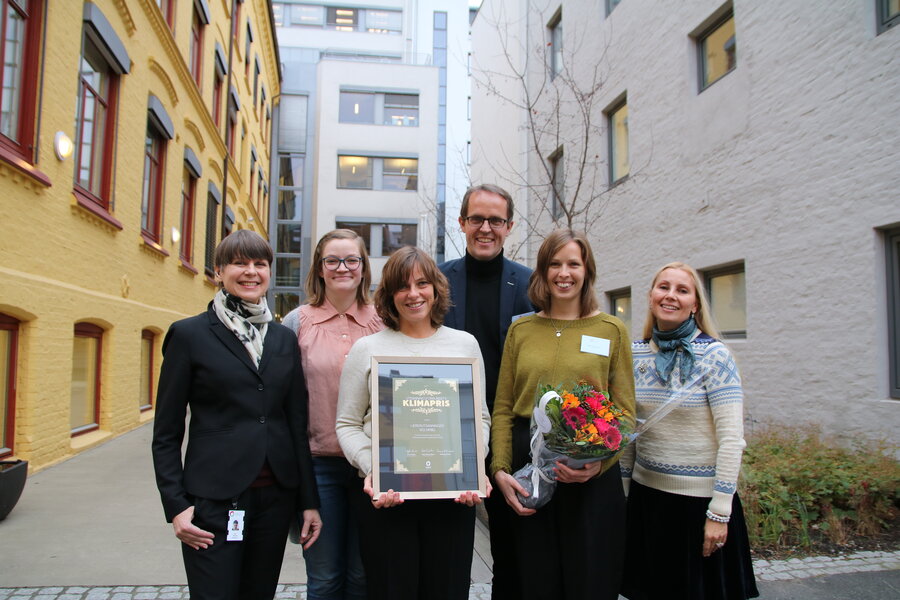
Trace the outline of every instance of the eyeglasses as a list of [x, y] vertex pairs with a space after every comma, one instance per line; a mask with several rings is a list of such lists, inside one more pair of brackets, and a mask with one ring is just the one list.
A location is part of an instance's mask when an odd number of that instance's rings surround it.
[[321, 261], [328, 270], [337, 270], [342, 263], [348, 270], [353, 271], [359, 268], [362, 262], [362, 258], [358, 256], [349, 256], [345, 258], [340, 258], [333, 256], [328, 256], [321, 259]]
[[508, 223], [508, 219], [505, 219], [497, 217], [492, 217], [488, 218], [481, 216], [468, 216], [463, 219], [469, 224], [474, 227], [479, 228], [487, 221], [492, 229], [501, 229]]

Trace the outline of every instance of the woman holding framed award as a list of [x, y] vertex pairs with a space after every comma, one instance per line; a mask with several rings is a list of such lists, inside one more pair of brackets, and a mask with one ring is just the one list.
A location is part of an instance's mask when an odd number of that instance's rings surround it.
[[[398, 362], [405, 357], [426, 363], [435, 359], [468, 359], [475, 367], [475, 375], [469, 383], [469, 389], [477, 388], [476, 398], [483, 398], [483, 367], [478, 342], [471, 334], [441, 326], [450, 299], [447, 281], [432, 259], [420, 249], [406, 246], [394, 252], [383, 268], [381, 282], [375, 294], [375, 306], [387, 329], [358, 340], [349, 352], [341, 377], [336, 428], [338, 440], [348, 461], [357, 468], [360, 477], [355, 506], [360, 523], [360, 544], [370, 599], [410, 600], [465, 599], [468, 595], [474, 537], [474, 505], [481, 501], [477, 492], [464, 490], [454, 499], [417, 499], [405, 501], [403, 493], [390, 489], [382, 493], [373, 488], [373, 474], [379, 474], [384, 464], [396, 467], [408, 481], [432, 481], [434, 477], [409, 460], [398, 458], [401, 449], [394, 449], [394, 457], [373, 462], [373, 412], [381, 409], [381, 403], [373, 409], [372, 389], [379, 389], [385, 375], [372, 369], [381, 356]], [[430, 414], [451, 403], [423, 384], [413, 392], [419, 399], [409, 401], [425, 409], [418, 414]], [[483, 430], [474, 438], [488, 439], [490, 423], [489, 414], [482, 401], [480, 414], [472, 416], [471, 422]], [[408, 383], [410, 378], [402, 378], [393, 390]], [[474, 454], [468, 460], [473, 466], [477, 463]], [[447, 424], [442, 422], [431, 428], [437, 430]], [[397, 414], [386, 414], [387, 418], [399, 419]], [[438, 378], [422, 378], [438, 383]]]
[[[555, 463], [556, 490], [548, 503], [537, 510], [523, 507], [518, 497], [528, 494], [511, 474], [529, 462], [530, 419], [542, 386], [572, 386], [586, 381], [628, 415], [622, 419], [634, 420], [634, 386], [630, 341], [624, 325], [619, 319], [599, 311], [593, 286], [596, 272], [593, 254], [586, 237], [566, 228], [551, 232], [539, 249], [536, 268], [529, 283], [529, 299], [541, 311], [518, 319], [510, 327], [503, 354], [494, 406], [491, 447], [494, 457], [491, 466], [497, 486], [517, 516], [512, 528], [521, 599], [573, 599], [587, 597], [614, 600], [618, 596], [623, 565], [625, 534], [625, 500], [617, 456], [573, 469], [560, 461]], [[589, 563], [598, 575], [588, 576], [584, 568]]]
[[626, 568], [623, 595], [632, 600], [683, 598], [702, 600], [742, 600], [758, 596], [742, 507], [736, 491], [743, 450], [743, 392], [738, 370], [730, 350], [719, 340], [697, 270], [682, 262], [671, 262], [656, 271], [648, 296], [648, 310], [641, 339], [632, 344], [639, 413], [645, 420], [679, 389], [686, 397], [659, 422], [648, 428], [623, 455], [623, 472], [630, 485], [628, 502]]
[[297, 334], [309, 399], [309, 441], [321, 504], [320, 513], [325, 526], [316, 544], [303, 550], [307, 576], [308, 600], [366, 600], [365, 575], [359, 551], [358, 525], [350, 500], [358, 491], [356, 470], [344, 457], [336, 436], [335, 427], [340, 375], [347, 355], [355, 340], [381, 330], [383, 325], [370, 299], [371, 270], [364, 240], [352, 230], [338, 229], [324, 234], [316, 246], [306, 282], [307, 303], [288, 313], [281, 323]]

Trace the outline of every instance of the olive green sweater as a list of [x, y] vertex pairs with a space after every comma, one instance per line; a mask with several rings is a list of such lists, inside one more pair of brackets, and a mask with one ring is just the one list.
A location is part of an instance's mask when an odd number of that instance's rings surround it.
[[[493, 454], [491, 472], [504, 471], [511, 472], [512, 452], [512, 428], [515, 417], [530, 418], [536, 403], [539, 385], [571, 384], [583, 379], [593, 384], [619, 407], [629, 412], [632, 426], [635, 410], [635, 388], [632, 366], [631, 344], [624, 324], [617, 318], [601, 312], [597, 316], [574, 320], [552, 320], [534, 315], [517, 319], [510, 327], [504, 348], [492, 416], [491, 447]], [[608, 356], [602, 356], [604, 340], [609, 341]], [[617, 459], [604, 461], [603, 472], [615, 463]], [[583, 342], [587, 342], [596, 353], [583, 350]], [[556, 329], [561, 329], [561, 336], [556, 336]]]

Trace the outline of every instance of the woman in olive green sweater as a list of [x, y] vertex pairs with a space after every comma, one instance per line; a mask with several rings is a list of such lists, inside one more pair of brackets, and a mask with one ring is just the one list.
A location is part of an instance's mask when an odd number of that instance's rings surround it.
[[519, 599], [570, 599], [586, 597], [615, 600], [620, 586], [624, 551], [625, 500], [617, 457], [574, 469], [559, 463], [554, 467], [559, 484], [552, 499], [539, 510], [523, 508], [515, 493], [526, 494], [511, 474], [529, 461], [529, 425], [539, 384], [572, 384], [584, 378], [634, 418], [635, 402], [630, 341], [624, 325], [619, 319], [599, 311], [593, 287], [596, 271], [593, 255], [586, 237], [563, 228], [547, 237], [540, 249], [529, 287], [529, 298], [541, 312], [517, 320], [510, 327], [504, 349], [494, 406], [491, 440], [493, 459], [491, 466], [498, 488], [517, 517], [514, 521], [513, 543], [520, 587]]

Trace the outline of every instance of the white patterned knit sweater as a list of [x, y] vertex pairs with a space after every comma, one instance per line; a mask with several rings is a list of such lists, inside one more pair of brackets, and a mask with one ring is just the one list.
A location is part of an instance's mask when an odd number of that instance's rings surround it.
[[[620, 461], [626, 488], [631, 478], [645, 486], [671, 493], [697, 497], [710, 497], [709, 509], [716, 514], [730, 515], [733, 495], [736, 489], [745, 442], [743, 438], [743, 396], [740, 377], [733, 357], [726, 345], [700, 332], [691, 342], [695, 358], [693, 372], [686, 379], [689, 394], [680, 405], [650, 428], [627, 448]], [[638, 417], [644, 420], [673, 394], [655, 370], [656, 345], [652, 341], [636, 340], [632, 346]], [[672, 374], [672, 380], [677, 382], [678, 368]]]

